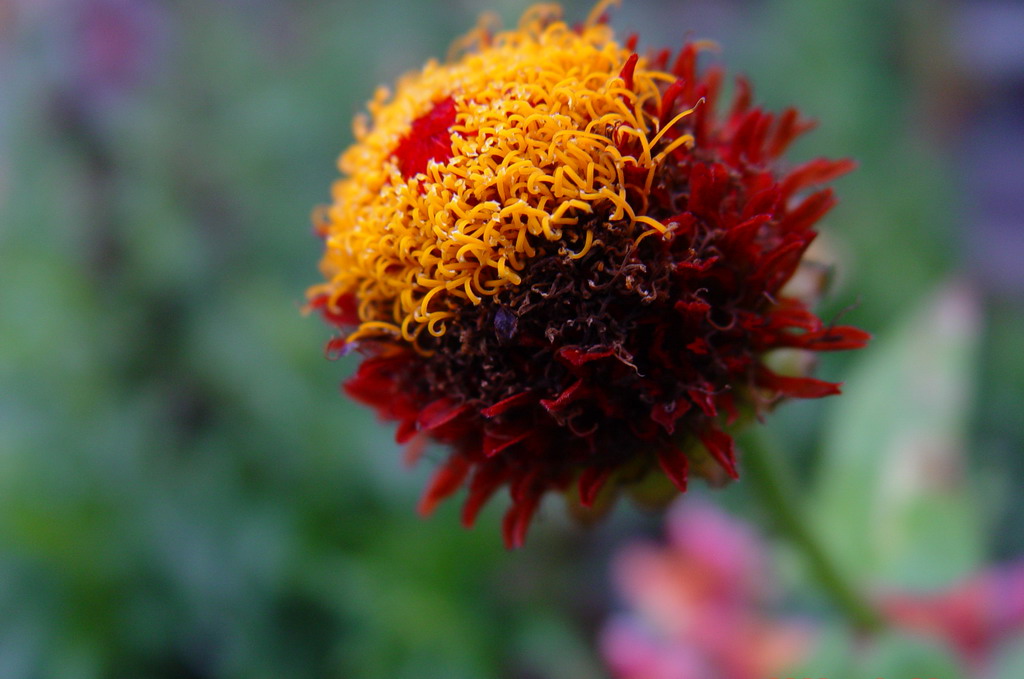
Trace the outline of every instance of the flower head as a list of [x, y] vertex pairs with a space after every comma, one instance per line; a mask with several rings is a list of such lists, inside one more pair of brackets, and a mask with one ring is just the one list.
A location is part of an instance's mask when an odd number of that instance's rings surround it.
[[606, 623], [601, 636], [601, 651], [613, 676], [623, 679], [760, 679], [777, 676], [807, 655], [816, 639], [811, 624], [776, 615], [771, 610], [774, 583], [769, 576], [769, 553], [750, 527], [709, 506], [687, 503], [674, 505], [667, 518], [668, 544], [664, 546], [636, 542], [617, 552], [613, 569], [615, 584], [627, 608]]
[[555, 5], [529, 9], [516, 30], [496, 32], [482, 26], [457, 45], [455, 56], [400, 79], [394, 94], [382, 88], [355, 127], [356, 142], [340, 159], [343, 178], [334, 185], [333, 202], [316, 219], [327, 248], [321, 265], [326, 282], [310, 289], [311, 304], [343, 332], [328, 345], [333, 353], [357, 348], [367, 356], [345, 390], [398, 424], [397, 439], [417, 450], [430, 440], [451, 449], [420, 503], [423, 512], [467, 484], [463, 518], [468, 526], [494, 491], [507, 484], [513, 501], [503, 523], [507, 544], [520, 545], [543, 494], [576, 485], [581, 509], [603, 503], [622, 487], [647, 495], [665, 478], [684, 491], [690, 470], [711, 477], [737, 477], [732, 440], [724, 429], [743, 413], [761, 413], [781, 397], [817, 397], [837, 393], [837, 386], [802, 375], [777, 375], [762, 360], [773, 349], [835, 350], [861, 347], [867, 336], [855, 328], [826, 326], [802, 300], [783, 293], [815, 236], [813, 225], [834, 203], [832, 190], [813, 188], [852, 169], [851, 161], [814, 160], [785, 172], [778, 160], [794, 138], [812, 126], [792, 108], [776, 116], [752, 106], [749, 88], [742, 79], [727, 114], [716, 110], [722, 71], [695, 66], [703, 42], [646, 57], [636, 54], [634, 38], [619, 44], [603, 18], [604, 1], [581, 26], [569, 27]]

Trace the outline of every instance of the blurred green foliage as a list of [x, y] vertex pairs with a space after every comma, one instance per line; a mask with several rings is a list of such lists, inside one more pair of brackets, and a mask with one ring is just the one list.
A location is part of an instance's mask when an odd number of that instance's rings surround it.
[[[337, 393], [351, 362], [327, 363], [321, 350], [329, 331], [300, 312], [305, 286], [317, 280], [318, 243], [308, 223], [311, 207], [326, 200], [351, 120], [376, 87], [437, 54], [490, 8], [512, 23], [528, 2], [305, 2], [242, 0], [129, 3], [57, 0], [48, 4], [6, 0], [11, 21], [0, 35], [0, 676], [5, 679], [123, 677], [573, 678], [603, 676], [592, 642], [602, 616], [613, 604], [604, 573], [608, 553], [623, 536], [653, 530], [657, 520], [622, 507], [609, 523], [590, 531], [568, 526], [557, 503], [547, 510], [527, 549], [509, 554], [501, 547], [493, 506], [473, 533], [461, 530], [452, 504], [424, 523], [413, 510], [430, 464], [406, 471], [388, 430]], [[847, 318], [880, 336], [862, 358], [830, 357], [823, 373], [841, 380], [851, 360], [862, 360], [863, 381], [877, 380], [915, 352], [905, 336], [888, 336], [919, 299], [947, 274], [953, 260], [948, 150], [915, 124], [913, 74], [900, 52], [914, 28], [906, 2], [784, 0], [737, 4], [742, 29], [718, 37], [732, 69], [749, 73], [762, 100], [775, 107], [796, 102], [823, 126], [797, 148], [797, 155], [854, 156], [862, 169], [838, 185], [843, 202], [828, 222], [828, 237], [842, 264], [832, 312], [863, 300]], [[1012, 311], [993, 311], [981, 365], [989, 440], [1000, 450], [1018, 450], [1022, 439], [998, 418], [1020, 418], [1023, 328]], [[129, 11], [130, 53], [139, 63], [126, 82], [103, 82], [81, 40], [82, 16], [102, 5]], [[773, 426], [798, 459], [815, 468], [823, 411], [835, 403], [788, 405]], [[689, 26], [665, 26], [660, 13], [688, 20], [685, 5], [634, 2], [615, 15], [615, 25], [679, 40]], [[949, 414], [958, 441], [971, 450], [972, 391]], [[978, 362], [964, 354], [952, 362], [937, 357], [936, 370], [970, 386]], [[866, 385], [850, 427], [872, 428], [873, 388]], [[987, 464], [1022, 472], [1018, 456], [992, 454]], [[836, 424], [835, 454], [854, 456], [860, 441], [843, 440]], [[840, 504], [828, 515], [838, 522], [861, 507]], [[571, 2], [568, 15], [582, 19], [591, 3]], [[973, 513], [972, 495], [957, 500]], [[742, 489], [724, 500], [743, 503]]]

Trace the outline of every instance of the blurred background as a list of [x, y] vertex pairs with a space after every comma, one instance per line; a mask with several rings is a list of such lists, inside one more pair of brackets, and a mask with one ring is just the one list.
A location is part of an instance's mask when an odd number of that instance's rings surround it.
[[[328, 328], [300, 312], [321, 252], [308, 215], [327, 198], [353, 118], [376, 87], [444, 52], [486, 10], [513, 26], [528, 0], [398, 1], [188, 0], [0, 0], [0, 675], [3, 679], [304, 677], [444, 679], [767, 679], [792, 667], [820, 676], [1024, 677], [1024, 521], [1024, 166], [1024, 4], [1017, 0], [744, 0], [628, 1], [611, 19], [620, 35], [639, 30], [642, 49], [679, 45], [685, 37], [717, 39], [730, 72], [750, 75], [758, 99], [774, 109], [793, 103], [822, 124], [794, 149], [793, 161], [817, 155], [856, 158], [861, 169], [836, 185], [842, 202], [823, 225], [825, 250], [836, 260], [836, 284], [823, 313], [870, 330], [877, 340], [855, 356], [828, 356], [820, 372], [848, 383], [842, 398], [783, 406], [766, 427], [799, 471], [793, 493], [843, 567], [877, 602], [893, 625], [882, 637], [859, 645], [739, 484], [714, 495], [697, 488], [664, 522], [622, 504], [605, 524], [585, 529], [569, 523], [557, 498], [546, 506], [525, 549], [507, 553], [500, 543], [498, 500], [471, 533], [458, 528], [456, 501], [425, 522], [413, 510], [433, 462], [406, 471], [389, 430], [339, 394], [337, 386], [355, 364], [324, 360]], [[566, 2], [569, 20], [582, 20], [592, 2]], [[690, 633], [696, 628], [722, 631], [724, 644]]]

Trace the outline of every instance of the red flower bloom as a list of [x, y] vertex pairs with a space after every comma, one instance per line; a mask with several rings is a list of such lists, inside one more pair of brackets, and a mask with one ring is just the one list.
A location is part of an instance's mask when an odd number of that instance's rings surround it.
[[332, 353], [357, 347], [367, 356], [345, 391], [398, 425], [397, 439], [417, 451], [429, 440], [451, 448], [420, 503], [424, 514], [464, 485], [469, 487], [462, 520], [469, 527], [491, 494], [507, 485], [513, 502], [504, 519], [505, 542], [518, 547], [545, 492], [576, 486], [581, 507], [603, 504], [621, 487], [649, 496], [652, 483], [665, 476], [682, 491], [691, 472], [722, 479], [738, 477], [733, 441], [725, 429], [743, 414], [760, 414], [782, 397], [813, 398], [838, 393], [838, 385], [802, 375], [780, 375], [765, 365], [765, 353], [782, 348], [822, 351], [860, 348], [868, 336], [854, 327], [825, 325], [801, 300], [784, 292], [816, 234], [813, 226], [835, 203], [832, 190], [817, 187], [852, 169], [853, 162], [818, 159], [784, 171], [778, 159], [794, 139], [812, 126], [792, 108], [777, 116], [753, 106], [749, 86], [741, 79], [728, 111], [718, 112], [721, 69], [697, 70], [698, 44], [686, 44], [673, 60], [667, 51], [645, 60], [617, 42], [601, 18], [571, 30], [546, 8], [532, 10], [518, 30], [493, 35], [481, 29], [464, 57], [403, 79], [393, 100], [380, 96], [371, 107], [372, 124], [360, 123], [357, 144], [342, 157], [343, 178], [319, 228], [328, 245], [322, 268], [329, 282], [311, 289], [311, 304], [344, 333], [328, 345]]

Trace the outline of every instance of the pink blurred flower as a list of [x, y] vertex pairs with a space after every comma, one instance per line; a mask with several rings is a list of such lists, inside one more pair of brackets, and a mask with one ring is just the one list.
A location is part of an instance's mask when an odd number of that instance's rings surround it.
[[[605, 626], [601, 640], [602, 653], [615, 679], [764, 679], [778, 675], [807, 657], [817, 637], [808, 624], [769, 612], [773, 589], [766, 549], [750, 527], [709, 506], [689, 501], [677, 504], [667, 518], [667, 545], [635, 543], [622, 550], [614, 561], [612, 576], [629, 610], [612, 618]], [[893, 631], [929, 638], [956, 652], [970, 676], [986, 677], [992, 660], [1004, 642], [1024, 635], [1024, 561], [984, 570], [945, 590], [931, 592], [883, 591], [874, 597], [875, 604]]]
[[982, 675], [994, 652], [1003, 641], [1024, 634], [1024, 561], [994, 568], [979, 573], [946, 590], [927, 593], [888, 592], [878, 597], [878, 605], [886, 619], [895, 627], [933, 639], [956, 651], [964, 662], [977, 675]]
[[773, 676], [805, 656], [814, 638], [809, 628], [801, 623], [770, 616], [765, 610], [772, 592], [763, 546], [747, 526], [706, 505], [690, 502], [678, 504], [669, 516], [667, 529], [669, 544], [665, 547], [635, 544], [621, 552], [613, 567], [617, 587], [632, 611], [611, 620], [602, 634], [602, 651], [613, 674], [619, 679], [762, 679]]

